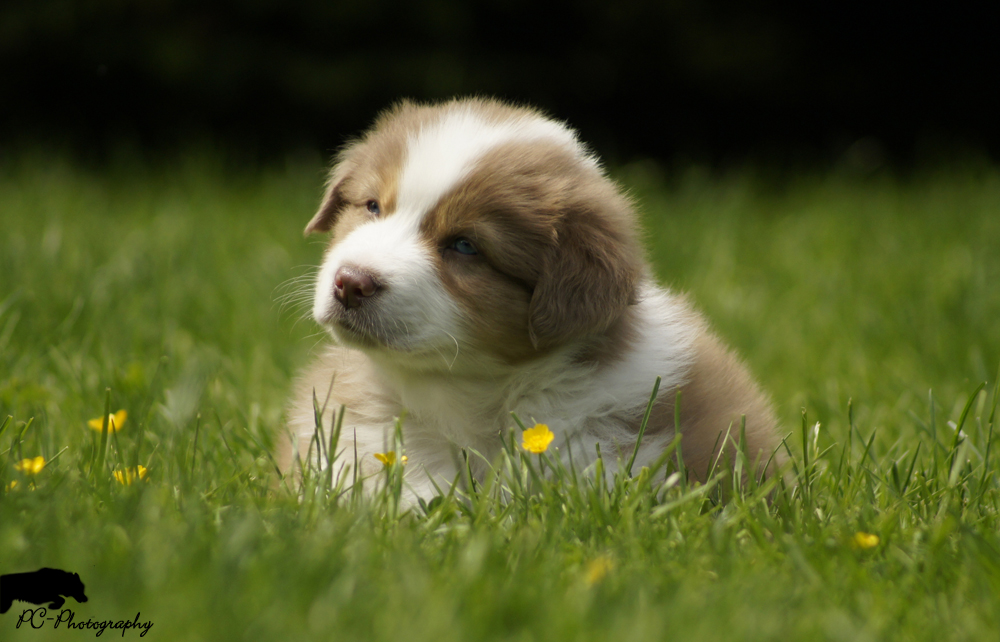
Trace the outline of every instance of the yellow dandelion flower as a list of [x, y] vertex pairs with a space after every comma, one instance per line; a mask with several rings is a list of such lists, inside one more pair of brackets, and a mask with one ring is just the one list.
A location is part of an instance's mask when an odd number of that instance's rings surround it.
[[554, 440], [554, 435], [545, 424], [536, 424], [534, 427], [526, 430], [522, 433], [522, 448], [527, 451], [537, 454], [545, 452], [550, 444]]
[[[383, 464], [384, 467], [392, 466], [396, 461], [396, 453], [393, 451], [388, 451], [385, 453], [374, 453], [374, 457]], [[401, 464], [405, 465], [408, 460], [408, 456], [403, 455], [400, 460]]]
[[38, 457], [25, 459], [15, 464], [15, 469], [27, 475], [37, 475], [44, 467], [46, 462], [43, 456], [36, 456]]
[[614, 567], [614, 563], [608, 556], [602, 555], [592, 560], [587, 564], [586, 571], [585, 580], [588, 586], [592, 586], [603, 580]]
[[117, 470], [113, 471], [114, 479], [123, 485], [131, 485], [136, 479], [145, 480], [147, 476], [147, 470], [144, 466], [140, 465], [137, 467], [129, 467], [124, 470]]
[[[108, 432], [115, 432], [121, 429], [127, 418], [128, 412], [123, 409], [115, 413], [108, 415]], [[102, 416], [88, 421], [88, 425], [94, 430], [99, 432], [102, 430], [103, 420]]]
[[870, 549], [878, 546], [880, 540], [878, 536], [879, 535], [862, 532], [856, 532], [851, 541], [851, 543], [854, 548], [861, 549]]

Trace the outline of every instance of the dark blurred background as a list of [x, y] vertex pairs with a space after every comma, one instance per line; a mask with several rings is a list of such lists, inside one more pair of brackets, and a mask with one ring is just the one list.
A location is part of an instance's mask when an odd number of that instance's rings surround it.
[[961, 152], [997, 159], [1000, 149], [998, 25], [985, 3], [833, 2], [706, 1], [702, 0], [533, 2], [522, 0], [301, 1], [223, 0], [4, 0], [0, 5], [0, 145], [10, 150], [40, 145], [98, 160], [124, 145], [152, 155], [171, 153], [194, 141], [253, 159], [266, 159], [300, 150], [328, 153], [369, 123], [376, 112], [402, 96], [426, 100], [478, 92], [536, 105], [582, 129], [583, 137], [613, 163], [642, 158], [723, 163], [763, 157], [781, 162], [851, 160], [862, 167], [897, 164]]

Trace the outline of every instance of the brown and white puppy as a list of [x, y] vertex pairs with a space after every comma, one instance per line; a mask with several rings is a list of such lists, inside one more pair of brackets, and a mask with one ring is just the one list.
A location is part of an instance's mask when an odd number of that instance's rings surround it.
[[362, 475], [381, 468], [372, 454], [391, 449], [393, 419], [406, 412], [403, 426], [408, 498], [433, 496], [435, 482], [444, 489], [456, 478], [456, 448], [471, 448], [491, 459], [513, 424], [510, 413], [549, 425], [560, 447], [569, 439], [575, 456], [592, 462], [596, 443], [610, 459], [629, 456], [656, 376], [663, 383], [634, 468], [650, 463], [674, 437], [674, 401], [680, 388], [682, 448], [687, 468], [702, 477], [731, 426], [734, 437], [745, 414], [748, 453], [766, 460], [776, 448], [775, 421], [768, 402], [741, 363], [722, 346], [683, 298], [656, 285], [648, 274], [632, 205], [567, 126], [530, 109], [483, 99], [465, 99], [430, 105], [402, 102], [381, 115], [371, 129], [340, 152], [319, 210], [305, 232], [332, 232], [315, 289], [313, 316], [335, 339], [300, 378], [288, 415], [292, 439], [280, 457], [285, 471], [307, 455], [314, 432], [313, 393], [322, 404], [329, 393], [323, 425], [332, 426], [334, 410], [344, 403], [347, 409], [339, 450], [344, 465], [353, 465], [355, 448]]

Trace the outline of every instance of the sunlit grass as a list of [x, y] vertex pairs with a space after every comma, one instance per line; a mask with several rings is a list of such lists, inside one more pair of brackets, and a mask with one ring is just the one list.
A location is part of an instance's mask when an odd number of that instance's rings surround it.
[[[1000, 631], [1000, 490], [996, 475], [997, 369], [1000, 347], [1000, 175], [992, 170], [895, 180], [812, 176], [776, 183], [741, 175], [713, 177], [694, 171], [660, 177], [647, 166], [626, 167], [618, 174], [643, 204], [654, 267], [663, 280], [688, 292], [771, 392], [783, 423], [789, 462], [786, 478], [759, 479], [744, 456], [719, 463], [705, 486], [692, 483], [669, 450], [655, 466], [630, 471], [629, 462], [603, 460], [589, 470], [567, 468], [539, 429], [512, 424], [508, 442], [482, 483], [465, 474], [443, 498], [409, 508], [405, 502], [405, 417], [374, 478], [357, 475], [351, 453], [329, 447], [345, 425], [321, 426], [314, 441], [321, 459], [348, 466], [307, 467], [301, 491], [278, 479], [272, 458], [291, 378], [320, 338], [300, 307], [321, 247], [300, 237], [321, 187], [321, 166], [302, 163], [256, 173], [228, 172], [205, 158], [158, 169], [142, 165], [99, 173], [38, 159], [1, 168], [0, 192], [0, 574], [53, 567], [81, 573], [90, 602], [66, 601], [78, 617], [153, 620], [148, 638], [202, 640], [392, 639], [415, 640], [538, 639], [986, 639]], [[62, 632], [15, 629], [20, 602], [0, 619], [0, 638], [39, 640]]]

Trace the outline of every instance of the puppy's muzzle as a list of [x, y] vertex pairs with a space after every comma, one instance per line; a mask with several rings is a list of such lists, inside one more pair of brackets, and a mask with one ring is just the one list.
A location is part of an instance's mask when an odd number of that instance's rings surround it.
[[358, 308], [380, 291], [381, 286], [376, 276], [369, 272], [354, 266], [344, 265], [337, 270], [334, 280], [334, 297], [346, 308]]

